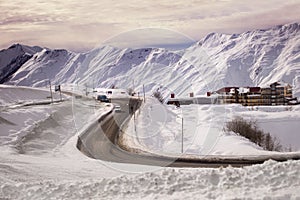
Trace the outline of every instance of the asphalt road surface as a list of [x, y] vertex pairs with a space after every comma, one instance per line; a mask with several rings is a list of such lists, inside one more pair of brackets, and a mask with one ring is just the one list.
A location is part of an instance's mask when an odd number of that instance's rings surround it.
[[[121, 107], [121, 111], [116, 112], [114, 111], [109, 113], [97, 121], [99, 121], [98, 125], [90, 130], [87, 130], [86, 134], [78, 138], [77, 148], [89, 157], [106, 161], [121, 163], [127, 163], [159, 166], [182, 167], [212, 167], [229, 166], [239, 167], [249, 165], [262, 163], [266, 160], [270, 159], [270, 157], [263, 157], [254, 159], [252, 158], [233, 158], [211, 157], [208, 156], [201, 159], [175, 158], [157, 155], [145, 155], [126, 151], [119, 146], [118, 145], [118, 135], [120, 131], [120, 128], [124, 122], [132, 116], [133, 111], [139, 108], [142, 101], [137, 99], [126, 99], [113, 99], [112, 103]], [[275, 157], [271, 159], [281, 161], [285, 161], [289, 159], [300, 159], [300, 155], [295, 155], [288, 157]]]

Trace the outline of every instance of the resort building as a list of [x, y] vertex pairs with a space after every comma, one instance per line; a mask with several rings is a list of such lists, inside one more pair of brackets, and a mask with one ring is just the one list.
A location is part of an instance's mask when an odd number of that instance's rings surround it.
[[278, 82], [273, 82], [270, 86], [265, 88], [255, 87], [226, 87], [219, 89], [216, 93], [220, 95], [218, 97], [221, 104], [237, 103], [241, 104], [245, 106], [272, 105], [290, 105], [292, 101], [297, 101], [297, 98], [293, 98], [292, 93], [292, 89], [291, 85]]
[[194, 97], [194, 95], [184, 98], [175, 98], [175, 94], [172, 94], [170, 99], [168, 100], [167, 104], [174, 104], [178, 106], [182, 105], [193, 104], [230, 104], [234, 103], [241, 104], [245, 106], [263, 106], [288, 105], [292, 105], [299, 104], [297, 97], [293, 98], [292, 91], [292, 85], [280, 82], [274, 82], [268, 87], [260, 88], [262, 87], [225, 87], [218, 90], [214, 92], [207, 92], [207, 96], [202, 96]]

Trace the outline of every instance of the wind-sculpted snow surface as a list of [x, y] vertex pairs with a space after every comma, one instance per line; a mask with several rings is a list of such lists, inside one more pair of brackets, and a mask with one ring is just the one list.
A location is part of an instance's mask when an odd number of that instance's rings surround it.
[[[294, 85], [294, 94], [300, 97], [300, 33], [300, 23], [294, 23], [263, 30], [258, 30], [232, 35], [213, 33], [188, 48], [177, 51], [171, 51], [166, 49], [156, 48], [120, 49], [109, 46], [94, 49], [88, 52], [78, 54], [69, 52], [65, 50], [44, 50], [35, 54], [27, 61], [6, 81], [10, 84], [33, 86], [46, 86], [50, 79], [54, 84], [73, 83], [84, 85], [88, 87], [109, 87], [113, 85], [124, 88], [134, 88], [142, 92], [142, 85], [145, 85], [146, 92], [152, 91], [161, 86], [166, 90], [173, 91], [180, 95], [185, 95], [191, 92], [198, 94], [203, 94], [208, 91], [213, 91], [225, 86], [265, 86], [276, 81], [283, 81]], [[6, 54], [9, 50], [3, 50], [0, 55]], [[4, 68], [2, 62], [0, 68]], [[3, 76], [3, 71], [0, 75]]]
[[208, 199], [291, 199], [296, 199], [300, 198], [300, 194], [299, 190], [300, 184], [300, 165], [299, 161], [290, 161], [282, 163], [278, 163], [273, 161], [268, 161], [263, 164], [249, 167], [239, 168], [197, 169], [177, 169], [167, 168], [160, 171], [146, 173], [133, 176], [121, 176], [114, 178], [89, 178], [78, 180], [39, 180], [27, 182], [25, 181], [18, 182], [1, 180], [0, 197], [10, 199], [109, 199]]

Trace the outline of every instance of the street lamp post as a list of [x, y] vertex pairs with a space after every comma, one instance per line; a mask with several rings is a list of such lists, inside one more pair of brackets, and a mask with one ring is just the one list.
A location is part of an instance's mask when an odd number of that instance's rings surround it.
[[183, 142], [184, 138], [183, 131], [183, 117], [181, 117], [182, 121], [182, 145], [181, 152], [183, 155]]
[[51, 82], [49, 78], [50, 91], [51, 103], [53, 103], [53, 96], [52, 91]]
[[144, 104], [146, 100], [145, 97], [145, 92], [144, 83], [143, 85], [143, 89], [144, 99]]
[[184, 134], [183, 127], [184, 129], [184, 126], [183, 122], [184, 124], [183, 120], [184, 122], [183, 117], [184, 116], [176, 115], [181, 118], [181, 154], [183, 154], [183, 148]]

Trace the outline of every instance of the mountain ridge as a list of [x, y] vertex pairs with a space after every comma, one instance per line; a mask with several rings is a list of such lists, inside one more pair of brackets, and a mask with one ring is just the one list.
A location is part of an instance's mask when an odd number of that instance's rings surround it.
[[[0, 65], [0, 70], [4, 68], [8, 71], [0, 71], [0, 75], [2, 83], [39, 87], [46, 86], [50, 80], [55, 84], [69, 83], [84, 84], [90, 87], [109, 87], [113, 85], [125, 88], [134, 87], [139, 91], [144, 84], [147, 92], [153, 91], [159, 87], [167, 91], [171, 91], [181, 95], [186, 95], [190, 92], [203, 95], [206, 91], [213, 91], [225, 86], [265, 86], [276, 81], [282, 81], [294, 85], [294, 94], [300, 97], [300, 23], [291, 23], [293, 24], [279, 25], [269, 29], [249, 31], [237, 34], [211, 33], [193, 45], [185, 49], [175, 51], [159, 48], [122, 49], [110, 46], [96, 48], [84, 53], [75, 53], [65, 50], [52, 50], [38, 47], [29, 48], [28, 52], [15, 54], [19, 56], [29, 55], [23, 60], [19, 58], [19, 63], [14, 66], [9, 63], [4, 67]], [[4, 51], [3, 49], [0, 53], [0, 59]], [[11, 55], [10, 60], [17, 59]]]
[[18, 44], [14, 44], [5, 50], [1, 50], [0, 53], [0, 83], [3, 83], [14, 73], [37, 52], [41, 51], [41, 48], [36, 46], [32, 47], [25, 45]]

